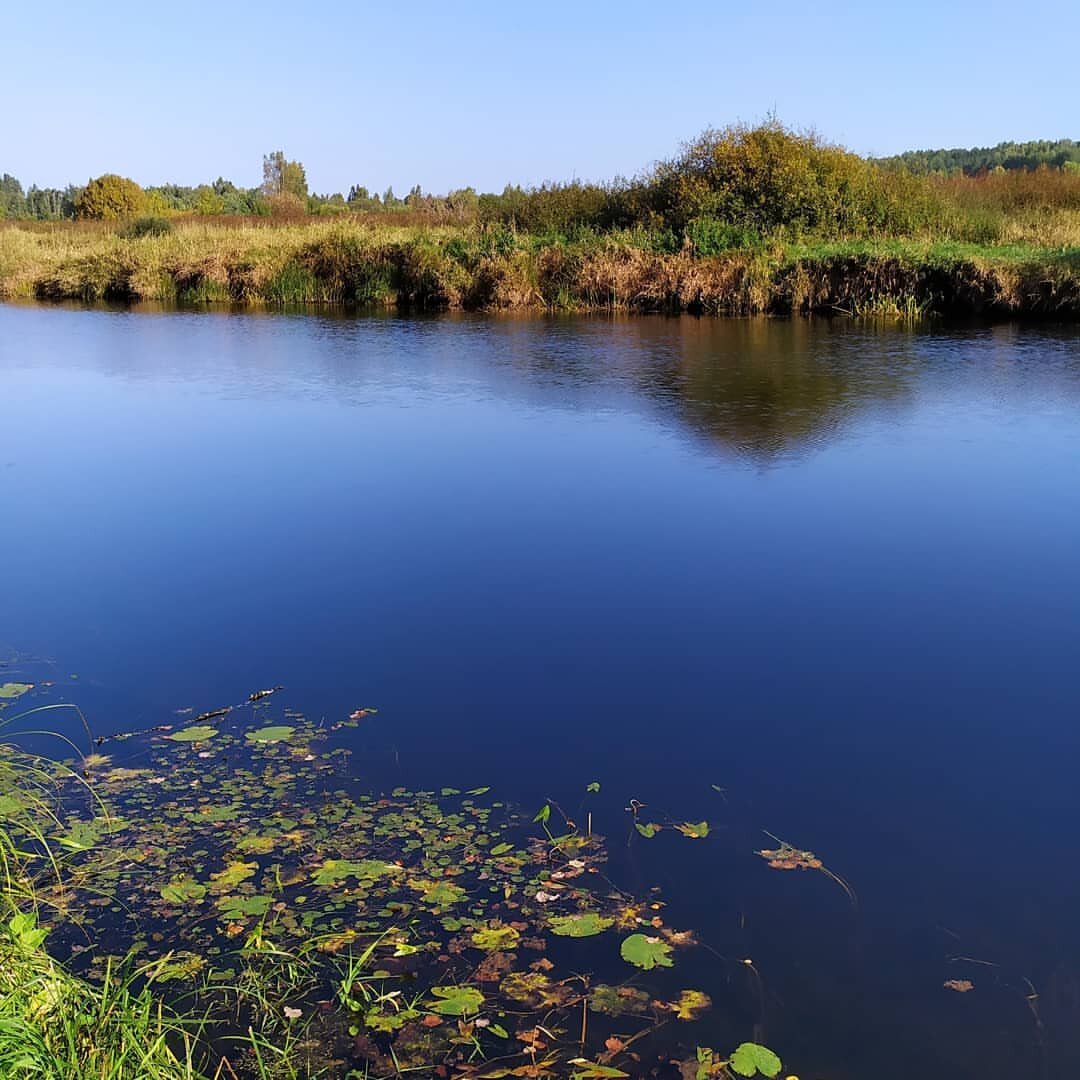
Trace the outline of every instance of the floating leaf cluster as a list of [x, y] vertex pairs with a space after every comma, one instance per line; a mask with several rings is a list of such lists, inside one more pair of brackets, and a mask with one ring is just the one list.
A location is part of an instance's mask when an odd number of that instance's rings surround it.
[[[606, 878], [603, 837], [576, 833], [554, 838], [546, 829], [551, 812], [538, 814], [545, 836], [487, 788], [371, 791], [351, 774], [348, 751], [333, 732], [366, 720], [374, 710], [361, 709], [328, 729], [286, 710], [281, 724], [263, 721], [271, 692], [258, 692], [251, 707], [241, 705], [173, 731], [169, 726], [123, 744], [132, 754], [120, 765], [102, 756], [87, 773], [93, 794], [73, 782], [65, 814], [68, 879], [43, 897], [66, 915], [72, 955], [87, 941], [133, 943], [142, 958], [166, 957], [169, 979], [206, 1007], [271, 1032], [302, 1020], [326, 1058], [319, 1067], [366, 1070], [373, 1077], [438, 1063], [448, 1076], [623, 1076], [611, 1050], [669, 1020], [692, 1021], [710, 1004], [703, 991], [661, 991], [632, 985], [639, 971], [673, 967], [675, 948], [694, 944], [692, 934], [670, 930], [649, 906], [620, 891]], [[605, 955], [610, 968], [625, 960], [625, 983], [592, 983], [575, 953], [579, 939], [591, 939], [588, 964]], [[589, 1017], [587, 1042], [581, 1036], [582, 1013]], [[686, 835], [707, 835], [704, 822]], [[103, 949], [85, 953], [100, 964]]]

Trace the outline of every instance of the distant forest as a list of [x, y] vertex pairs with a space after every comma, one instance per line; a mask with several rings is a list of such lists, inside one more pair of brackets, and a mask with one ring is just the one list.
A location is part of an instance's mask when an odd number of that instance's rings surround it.
[[[124, 217], [129, 211], [165, 215], [278, 215], [284, 212], [319, 215], [387, 210], [409, 210], [455, 218], [480, 212], [481, 218], [490, 217], [521, 216], [522, 204], [534, 194], [575, 193], [597, 203], [610, 200], [612, 185], [570, 184], [528, 189], [509, 184], [500, 195], [485, 195], [467, 187], [436, 197], [414, 186], [405, 197], [397, 197], [391, 188], [381, 195], [355, 183], [346, 195], [339, 193], [320, 195], [309, 192], [304, 167], [278, 151], [263, 158], [264, 183], [256, 187], [241, 187], [223, 178], [196, 187], [170, 183], [142, 188], [123, 178], [109, 175], [83, 185], [69, 185], [64, 189], [24, 186], [14, 175], [0, 174], [0, 219], [52, 221], [89, 217]], [[885, 172], [954, 177], [1032, 171], [1043, 168], [1059, 172], [1080, 173], [1080, 142], [1064, 139], [1055, 141], [1005, 142], [989, 148], [920, 150], [870, 161]]]
[[1071, 139], [1053, 140], [1040, 140], [1021, 143], [1004, 142], [992, 147], [964, 149], [960, 148], [909, 151], [896, 156], [876, 159], [880, 166], [892, 169], [905, 169], [913, 174], [924, 175], [933, 173], [951, 175], [960, 173], [971, 176], [994, 171], [1034, 170], [1041, 167], [1070, 171], [1080, 171], [1080, 143]]

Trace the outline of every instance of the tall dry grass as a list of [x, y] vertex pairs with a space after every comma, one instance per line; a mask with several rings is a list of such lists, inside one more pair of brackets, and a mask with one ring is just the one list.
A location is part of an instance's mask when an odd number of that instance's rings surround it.
[[171, 303], [397, 305], [420, 308], [682, 311], [739, 314], [811, 311], [986, 312], [1080, 316], [1080, 210], [1031, 205], [996, 222], [993, 244], [942, 242], [929, 238], [840, 241], [770, 240], [704, 257], [689, 244], [671, 250], [644, 229], [581, 234], [571, 240], [514, 233], [502, 226], [404, 225], [340, 218], [268, 226], [262, 221], [225, 224], [201, 219], [177, 223], [166, 235], [134, 236], [109, 228], [0, 229], [0, 296], [11, 298], [141, 301]]

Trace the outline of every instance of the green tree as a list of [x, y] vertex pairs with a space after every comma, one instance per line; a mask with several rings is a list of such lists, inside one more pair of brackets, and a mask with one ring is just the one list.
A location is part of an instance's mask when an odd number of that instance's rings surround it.
[[27, 212], [26, 200], [21, 183], [13, 176], [5, 173], [0, 179], [0, 218], [17, 218], [26, 216]]
[[210, 185], [201, 185], [194, 191], [195, 199], [194, 208], [199, 215], [212, 215], [224, 213], [225, 209], [225, 198]]
[[305, 200], [308, 196], [308, 186], [304, 166], [298, 161], [288, 161], [285, 157], [284, 152], [279, 150], [264, 156], [263, 163], [263, 178], [262, 191], [266, 196], [289, 195]]
[[70, 212], [65, 212], [65, 193], [59, 189], [51, 188], [39, 188], [32, 185], [27, 192], [26, 198], [27, 208], [29, 216], [37, 220], [57, 220], [64, 217], [71, 217]]
[[115, 174], [106, 174], [89, 181], [75, 199], [75, 216], [81, 219], [117, 220], [135, 216], [145, 209], [147, 201], [146, 193], [135, 181]]

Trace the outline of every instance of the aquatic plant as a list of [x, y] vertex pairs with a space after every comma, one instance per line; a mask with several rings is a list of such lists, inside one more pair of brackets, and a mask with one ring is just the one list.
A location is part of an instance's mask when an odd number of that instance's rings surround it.
[[[34, 810], [37, 870], [8, 895], [12, 902], [11, 946], [38, 955], [88, 993], [123, 993], [124, 1011], [156, 1019], [189, 1076], [339, 1075], [350, 1067], [376, 1077], [441, 1064], [458, 1075], [509, 1076], [525, 1055], [531, 1075], [626, 1076], [617, 1059], [672, 1019], [691, 1023], [711, 1004], [704, 991], [683, 989], [673, 997], [627, 985], [592, 984], [566, 951], [582, 939], [609, 940], [608, 953], [645, 972], [672, 965], [674, 951], [694, 945], [693, 935], [667, 927], [656, 911], [617, 888], [606, 876], [603, 836], [579, 827], [551, 801], [529, 822], [488, 787], [368, 790], [346, 770], [347, 749], [337, 733], [372, 720], [376, 710], [361, 707], [333, 725], [316, 724], [288, 708], [266, 721], [271, 691], [201, 714], [185, 726], [158, 724], [141, 734], [121, 733], [88, 741], [109, 747], [63, 765], [39, 760], [35, 780], [53, 792], [47, 814]], [[133, 945], [128, 959], [85, 947], [118, 934]], [[633, 1018], [635, 1032], [613, 1035], [604, 1018]], [[35, 911], [51, 911], [47, 952]], [[0, 835], [28, 837], [13, 817]], [[9, 783], [31, 775], [23, 758]], [[51, 954], [70, 957], [62, 968]]]

